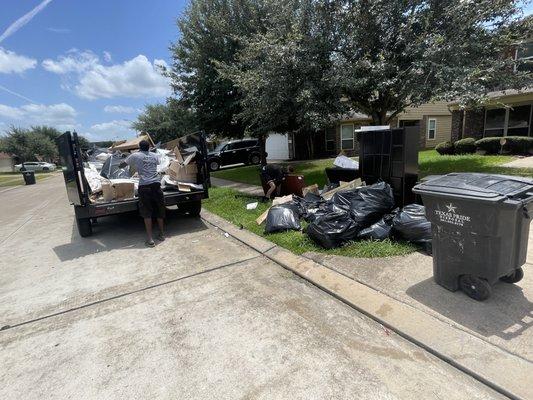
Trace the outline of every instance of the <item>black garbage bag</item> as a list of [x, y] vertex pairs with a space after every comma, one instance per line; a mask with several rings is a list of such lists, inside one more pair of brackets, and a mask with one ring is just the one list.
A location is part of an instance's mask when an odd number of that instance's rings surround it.
[[346, 211], [338, 211], [336, 212], [330, 212], [315, 218], [315, 220], [308, 225], [306, 232], [311, 239], [324, 248], [329, 249], [341, 246], [345, 242], [355, 239], [359, 231], [358, 225], [351, 219], [350, 214]]
[[337, 211], [346, 210], [344, 211], [349, 211], [351, 207], [352, 202], [360, 198], [358, 193], [359, 189], [354, 188], [354, 189], [341, 190], [335, 193], [332, 197], [330, 201], [335, 207]]
[[117, 153], [110, 155], [104, 163], [100, 172], [100, 175], [108, 179], [124, 179], [131, 178], [129, 167], [120, 168], [120, 164], [125, 160], [126, 156], [125, 154]]
[[392, 222], [394, 217], [399, 211], [399, 209], [395, 209], [391, 214], [387, 214], [380, 220], [369, 227], [364, 229], [360, 231], [358, 235], [358, 239], [365, 240], [382, 240], [386, 239], [390, 237], [392, 232]]
[[287, 208], [293, 211], [297, 216], [299, 218], [303, 217], [306, 213], [306, 209], [305, 204], [302, 203], [295, 200], [289, 202], [278, 205], [274, 207], [280, 207]]
[[291, 230], [300, 230], [301, 227], [297, 213], [290, 208], [279, 205], [271, 207], [268, 213], [266, 221], [265, 229], [265, 233], [271, 233], [284, 231]]
[[426, 219], [424, 206], [416, 204], [411, 204], [405, 206], [393, 219], [392, 223], [394, 235], [399, 238], [414, 243], [422, 244], [426, 243], [430, 244], [432, 239], [431, 228], [431, 223]]
[[353, 220], [358, 223], [361, 229], [368, 227], [381, 219], [383, 215], [388, 213], [396, 206], [392, 189], [386, 182], [378, 182], [378, 183], [360, 188], [357, 192], [357, 196], [351, 201], [350, 212]]

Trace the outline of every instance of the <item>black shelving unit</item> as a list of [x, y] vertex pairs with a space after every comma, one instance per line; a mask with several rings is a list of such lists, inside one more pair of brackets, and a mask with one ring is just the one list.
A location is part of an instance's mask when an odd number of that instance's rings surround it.
[[381, 180], [390, 184], [393, 189], [397, 204], [401, 206], [415, 202], [416, 197], [412, 190], [418, 179], [419, 127], [405, 127], [383, 130], [359, 132], [358, 137], [360, 145], [360, 166], [361, 178], [368, 186]]

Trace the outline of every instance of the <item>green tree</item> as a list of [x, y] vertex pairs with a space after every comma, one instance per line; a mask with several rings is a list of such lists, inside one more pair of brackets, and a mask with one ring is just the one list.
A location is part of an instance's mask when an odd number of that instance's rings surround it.
[[333, 11], [338, 21], [336, 41], [334, 76], [348, 103], [355, 109], [371, 115], [375, 123], [384, 124], [408, 106], [416, 106], [432, 100], [459, 100], [464, 104], [472, 104], [483, 99], [485, 93], [500, 88], [519, 88], [531, 83], [531, 75], [513, 72], [515, 62], [509, 50], [518, 41], [524, 38], [531, 29], [531, 18], [521, 20], [520, 1], [512, 0], [497, 1], [491, 0], [468, 1], [456, 0], [435, 1], [431, 0], [369, 0], [349, 1], [335, 1]]
[[242, 137], [245, 130], [239, 115], [242, 110], [241, 105], [242, 94], [231, 80], [221, 75], [216, 63], [233, 63], [244, 39], [257, 32], [261, 31], [273, 1], [237, 0], [193, 0], [178, 23], [181, 38], [171, 46], [173, 61], [172, 69], [168, 72], [172, 80], [172, 85], [177, 95], [195, 110], [199, 128], [210, 134], [231, 137]]
[[11, 126], [6, 133], [6, 135], [0, 141], [0, 150], [4, 152], [18, 156], [23, 162], [27, 161], [31, 161], [39, 159], [50, 160], [54, 160], [58, 154], [58, 150], [54, 141], [42, 133], [26, 129], [18, 128]]
[[269, 15], [268, 31], [258, 33], [249, 37], [233, 62], [217, 63], [221, 74], [232, 81], [243, 95], [240, 104], [243, 110], [237, 115], [243, 122], [246, 131], [254, 135], [266, 135], [270, 132], [286, 133], [290, 132], [307, 137], [308, 154], [313, 157], [313, 133], [322, 128], [331, 120], [332, 114], [343, 111], [343, 105], [339, 101], [341, 93], [331, 80], [331, 73], [333, 66], [331, 33], [335, 22], [328, 11], [329, 5], [309, 0], [282, 1]]
[[181, 102], [173, 98], [168, 98], [166, 104], [157, 104], [145, 106], [145, 110], [138, 116], [137, 120], [131, 126], [138, 131], [148, 132], [151, 136], [154, 142], [166, 142], [189, 133], [195, 132], [198, 128], [196, 124], [194, 113]]

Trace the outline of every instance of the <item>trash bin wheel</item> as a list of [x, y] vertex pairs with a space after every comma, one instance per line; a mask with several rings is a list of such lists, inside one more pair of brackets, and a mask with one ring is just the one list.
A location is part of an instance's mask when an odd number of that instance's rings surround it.
[[472, 275], [462, 275], [459, 279], [459, 285], [462, 291], [467, 295], [473, 299], [478, 301], [482, 301], [488, 299], [492, 293], [492, 289], [489, 283], [485, 280]]
[[77, 222], [78, 231], [81, 237], [87, 237], [92, 235], [92, 227], [91, 220], [88, 218], [80, 218], [76, 220]]
[[523, 269], [520, 267], [516, 269], [510, 274], [500, 278], [501, 281], [512, 284], [519, 282], [523, 278], [524, 274]]

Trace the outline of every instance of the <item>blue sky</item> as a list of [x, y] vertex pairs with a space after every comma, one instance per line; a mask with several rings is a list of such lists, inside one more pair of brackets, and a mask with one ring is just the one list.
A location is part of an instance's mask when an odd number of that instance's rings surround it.
[[[129, 127], [145, 104], [162, 102], [170, 92], [167, 80], [158, 73], [158, 65], [170, 64], [168, 46], [179, 37], [176, 21], [186, 6], [187, 0], [2, 0], [0, 8], [0, 134], [11, 125], [26, 127], [38, 124], [47, 124], [63, 130], [75, 130], [93, 141], [131, 137], [136, 134]], [[533, 3], [525, 7], [525, 14], [533, 14]]]
[[[75, 130], [93, 140], [111, 139], [135, 136], [129, 125], [145, 104], [164, 101], [169, 92], [168, 81], [159, 75], [157, 65], [170, 64], [168, 46], [179, 37], [176, 21], [186, 6], [186, 1], [170, 0], [89, 0], [3, 0], [0, 8], [0, 131], [4, 131], [9, 125], [24, 126], [43, 124], [55, 125], [62, 130]], [[27, 18], [17, 21], [28, 13]]]

